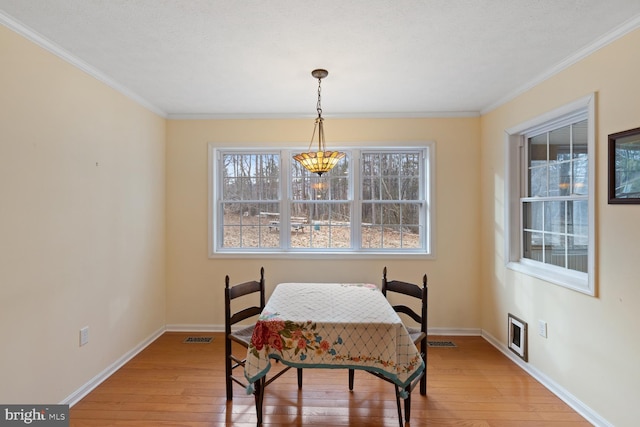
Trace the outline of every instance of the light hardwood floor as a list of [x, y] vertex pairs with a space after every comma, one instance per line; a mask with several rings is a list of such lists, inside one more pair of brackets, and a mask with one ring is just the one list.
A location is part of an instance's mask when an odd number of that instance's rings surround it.
[[[256, 426], [254, 399], [239, 386], [235, 384], [233, 402], [225, 401], [224, 342], [222, 333], [173, 333], [167, 332], [70, 409], [70, 426]], [[543, 386], [480, 337], [437, 337], [429, 339], [454, 341], [456, 348], [428, 348], [428, 383], [427, 396], [421, 396], [416, 388], [412, 394], [411, 426], [520, 427], [547, 426], [578, 427], [591, 425]], [[291, 370], [266, 388], [263, 426], [318, 426], [397, 427], [398, 423], [393, 386], [362, 371], [356, 371], [354, 392], [349, 392], [347, 370], [308, 369], [304, 371], [303, 389], [298, 391], [295, 370]], [[211, 344], [183, 344], [186, 336], [214, 336]]]

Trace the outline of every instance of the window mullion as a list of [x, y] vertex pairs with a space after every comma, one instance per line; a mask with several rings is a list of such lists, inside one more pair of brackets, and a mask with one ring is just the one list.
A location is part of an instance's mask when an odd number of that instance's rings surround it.
[[569, 194], [572, 195], [574, 194], [574, 157], [573, 153], [574, 145], [574, 127], [572, 124], [569, 129], [569, 134], [570, 132], [569, 138], [570, 142], [569, 153], [569, 179], [570, 177], [569, 184]]
[[564, 264], [565, 268], [569, 268], [568, 242], [568, 232], [569, 210], [569, 200], [564, 200], [564, 226], [563, 230], [564, 234], [563, 236], [564, 244]]
[[546, 224], [546, 201], [542, 202], [542, 215], [541, 213], [542, 219], [541, 224], [542, 224], [541, 228], [542, 238], [542, 262], [546, 264], [546, 251], [547, 243], [546, 241], [548, 236], [546, 232], [547, 231], [545, 226]]
[[362, 180], [361, 154], [360, 150], [353, 150], [351, 154], [351, 172], [349, 178], [349, 187], [350, 219], [351, 228], [350, 226], [352, 247], [356, 250], [362, 250], [362, 186], [363, 178]]
[[287, 150], [282, 150], [281, 155], [280, 182], [280, 200], [279, 204], [280, 208], [279, 226], [280, 240], [280, 247], [285, 250], [291, 250], [291, 232], [290, 219], [291, 205], [293, 202], [293, 185], [292, 178], [293, 174], [288, 172], [291, 171], [291, 152]]
[[547, 132], [546, 135], [546, 192], [545, 196], [549, 196], [550, 192], [550, 185], [551, 177], [550, 173], [551, 169], [550, 160], [550, 132]]

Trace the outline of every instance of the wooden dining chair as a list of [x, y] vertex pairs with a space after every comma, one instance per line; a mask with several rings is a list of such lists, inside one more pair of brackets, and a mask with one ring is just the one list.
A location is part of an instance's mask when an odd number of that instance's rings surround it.
[[[240, 344], [245, 350], [249, 347], [255, 326], [255, 322], [253, 325], [233, 327], [238, 323], [255, 316], [260, 315], [265, 305], [265, 291], [264, 268], [261, 267], [259, 280], [250, 281], [230, 286], [230, 278], [226, 274], [225, 281], [225, 358], [226, 392], [227, 400], [233, 400], [233, 381], [246, 389], [248, 385], [244, 376], [233, 376], [233, 370], [239, 367], [244, 369], [246, 358], [246, 352], [241, 358], [233, 354], [232, 345], [233, 341]], [[232, 314], [232, 301], [238, 298], [252, 295], [259, 296], [259, 304], [235, 310]], [[288, 367], [263, 384], [263, 387], [291, 368]], [[302, 369], [298, 369], [298, 387], [302, 388]]]
[[[421, 375], [413, 380], [405, 389], [408, 397], [404, 398], [405, 420], [408, 424], [410, 418], [411, 392], [416, 386], [419, 381], [420, 385], [420, 395], [426, 395], [427, 377], [427, 371], [426, 367], [427, 359], [427, 309], [428, 297], [427, 276], [425, 273], [422, 279], [422, 287], [412, 283], [396, 280], [387, 280], [387, 269], [385, 265], [383, 270], [382, 285], [382, 292], [387, 298], [389, 292], [393, 292], [415, 298], [420, 300], [420, 313], [408, 306], [403, 304], [392, 305], [394, 311], [405, 314], [415, 322], [415, 325], [406, 326], [408, 332], [414, 343], [419, 349], [425, 365], [425, 368]], [[400, 390], [396, 390], [396, 397], [400, 426], [403, 426], [402, 417], [402, 412], [400, 400]], [[354, 370], [349, 368], [349, 389], [353, 391], [354, 379]], [[374, 372], [369, 372], [386, 381], [391, 381], [381, 375]]]
[[[383, 270], [382, 287], [382, 292], [386, 297], [389, 291], [413, 297], [420, 300], [420, 315], [413, 309], [405, 305], [400, 304], [392, 306], [395, 311], [399, 313], [403, 313], [410, 317], [419, 326], [406, 326], [410, 336], [414, 343], [419, 349], [425, 365], [425, 369], [420, 379], [420, 395], [426, 395], [427, 377], [427, 371], [426, 367], [427, 359], [427, 318], [428, 296], [427, 275], [424, 274], [422, 280], [422, 288], [418, 285], [397, 280], [387, 280], [387, 269], [385, 265]], [[414, 382], [411, 388], [415, 387], [416, 383]]]

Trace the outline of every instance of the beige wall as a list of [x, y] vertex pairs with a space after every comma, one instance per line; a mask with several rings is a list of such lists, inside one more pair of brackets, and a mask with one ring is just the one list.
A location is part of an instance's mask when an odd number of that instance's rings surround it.
[[208, 258], [208, 164], [207, 149], [209, 141], [217, 146], [261, 146], [280, 147], [299, 146], [306, 149], [313, 127], [313, 120], [169, 120], [167, 139], [167, 323], [173, 327], [177, 325], [224, 326], [223, 300], [224, 276], [229, 274], [233, 283], [257, 278], [260, 266], [265, 266], [268, 295], [277, 283], [288, 281], [347, 281], [380, 283], [382, 268], [387, 265], [391, 277], [419, 281], [425, 272], [429, 277], [431, 305], [429, 315], [430, 327], [456, 329], [479, 328], [479, 224], [478, 207], [480, 203], [479, 188], [479, 117], [444, 119], [326, 119], [327, 146], [389, 143], [399, 145], [415, 141], [436, 141], [436, 260], [390, 257], [386, 258], [326, 259], [310, 255], [304, 259], [248, 259]]
[[[615, 426], [637, 426], [637, 404], [640, 400], [640, 377], [638, 328], [640, 324], [640, 282], [638, 274], [640, 231], [640, 206], [607, 205], [607, 134], [640, 126], [640, 54], [640, 31], [635, 31], [592, 55], [505, 105], [482, 117], [482, 248], [482, 329], [506, 344], [506, 319], [509, 311], [529, 323], [529, 364], [564, 388]], [[505, 224], [504, 207], [504, 130], [594, 92], [597, 93], [596, 118], [596, 150], [592, 158], [596, 163], [596, 188], [597, 280], [596, 297], [591, 297], [505, 269], [503, 234]], [[537, 319], [548, 321], [548, 339], [537, 336]]]
[[[4, 27], [0, 26], [0, 340], [0, 403], [56, 403], [61, 402], [119, 358], [165, 325], [164, 243], [165, 173], [165, 121], [91, 77]], [[90, 343], [79, 348], [79, 328], [90, 327]]]

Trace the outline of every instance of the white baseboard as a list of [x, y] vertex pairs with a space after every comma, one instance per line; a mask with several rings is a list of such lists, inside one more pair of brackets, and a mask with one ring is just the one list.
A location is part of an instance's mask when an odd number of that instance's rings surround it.
[[482, 336], [482, 330], [478, 328], [428, 328], [427, 334], [437, 336]]
[[505, 345], [486, 331], [482, 331], [482, 337], [486, 340], [502, 353], [533, 377], [593, 425], [597, 427], [615, 427], [565, 389], [536, 368], [525, 362], [508, 349]]
[[214, 325], [192, 324], [170, 324], [165, 327], [167, 332], [224, 332], [224, 325]]
[[61, 404], [67, 404], [72, 407], [93, 390], [134, 357], [165, 332], [166, 327], [162, 327], [144, 340], [135, 347], [86, 383], [62, 401]]

